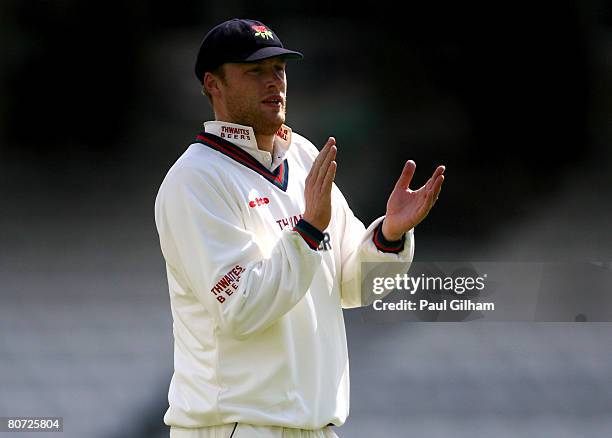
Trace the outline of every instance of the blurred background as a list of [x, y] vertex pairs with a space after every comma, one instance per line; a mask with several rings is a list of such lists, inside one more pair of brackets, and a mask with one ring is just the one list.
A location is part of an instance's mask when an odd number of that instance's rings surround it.
[[[609, 263], [612, 259], [612, 6], [603, 0], [495, 3], [490, 6], [433, 2], [321, 3], [230, 0], [166, 2], [154, 1], [0, 0], [0, 416], [63, 416], [65, 437], [168, 437], [163, 421], [172, 369], [172, 325], [165, 273], [153, 217], [153, 203], [162, 178], [212, 114], [192, 70], [201, 38], [213, 25], [233, 17], [259, 19], [271, 27], [287, 47], [304, 52], [305, 60], [288, 65], [288, 125], [320, 147], [329, 135], [337, 137], [339, 149], [337, 182], [357, 216], [366, 224], [384, 213], [387, 198], [407, 158], [418, 163], [413, 185], [422, 185], [438, 163], [447, 165], [446, 180], [438, 203], [416, 231], [416, 260], [541, 261], [591, 261]], [[340, 437], [404, 436], [408, 437], [605, 436], [612, 434], [612, 323], [428, 323], [366, 324], [354, 310], [346, 312], [352, 378], [351, 417], [337, 432]]]

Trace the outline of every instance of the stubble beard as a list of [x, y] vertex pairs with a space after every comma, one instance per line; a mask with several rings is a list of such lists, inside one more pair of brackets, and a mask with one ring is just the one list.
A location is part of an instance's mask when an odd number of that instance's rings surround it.
[[228, 101], [227, 108], [231, 118], [235, 123], [252, 127], [256, 134], [267, 135], [274, 135], [285, 122], [287, 102], [285, 98], [285, 103], [283, 107], [276, 117], [266, 117], [263, 112], [256, 108], [257, 103], [252, 107], [244, 102], [242, 99], [233, 99]]

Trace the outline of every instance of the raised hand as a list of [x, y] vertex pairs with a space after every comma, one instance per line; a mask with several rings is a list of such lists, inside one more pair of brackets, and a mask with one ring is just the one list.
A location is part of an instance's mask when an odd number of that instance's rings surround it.
[[409, 186], [416, 168], [414, 161], [407, 161], [401, 174], [388, 200], [387, 205], [386, 216], [383, 222], [382, 231], [385, 238], [391, 241], [399, 240], [403, 234], [418, 225], [427, 215], [437, 199], [439, 195], [444, 178], [445, 166], [438, 166], [425, 185], [415, 191], [411, 190]]
[[337, 150], [335, 138], [331, 136], [315, 160], [305, 182], [304, 197], [305, 195], [305, 210], [303, 219], [321, 231], [326, 229], [331, 219], [331, 191], [336, 172], [337, 165], [335, 159]]

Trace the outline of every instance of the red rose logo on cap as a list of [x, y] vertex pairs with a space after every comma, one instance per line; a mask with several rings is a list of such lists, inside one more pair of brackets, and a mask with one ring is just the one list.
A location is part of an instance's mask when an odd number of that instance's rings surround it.
[[266, 39], [271, 38], [269, 39], [273, 39], [273, 35], [271, 31], [265, 26], [255, 25], [251, 27], [256, 31], [255, 36], [260, 37]]

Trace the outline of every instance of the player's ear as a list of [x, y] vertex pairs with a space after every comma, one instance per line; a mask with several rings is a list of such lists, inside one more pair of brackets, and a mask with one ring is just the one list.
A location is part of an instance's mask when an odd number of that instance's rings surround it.
[[220, 78], [214, 74], [210, 72], [206, 72], [203, 79], [203, 88], [206, 93], [214, 97], [219, 97], [220, 93]]

